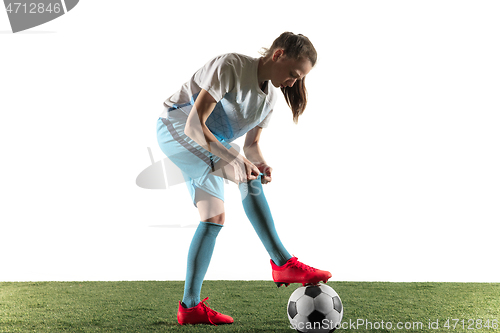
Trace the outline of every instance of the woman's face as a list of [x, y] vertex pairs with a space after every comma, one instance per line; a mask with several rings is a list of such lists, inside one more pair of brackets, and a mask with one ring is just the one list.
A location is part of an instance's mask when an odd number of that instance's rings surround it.
[[312, 65], [309, 59], [305, 58], [302, 58], [298, 60], [290, 58], [287, 58], [283, 51], [284, 50], [279, 49], [274, 52], [272, 59], [274, 63], [271, 80], [272, 84], [276, 87], [292, 87], [297, 80], [301, 80], [303, 78], [309, 73], [312, 68]]

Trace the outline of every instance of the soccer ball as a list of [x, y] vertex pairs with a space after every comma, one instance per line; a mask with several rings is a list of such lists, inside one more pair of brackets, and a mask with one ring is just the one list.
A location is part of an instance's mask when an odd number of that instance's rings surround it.
[[292, 328], [304, 333], [315, 332], [333, 332], [341, 323], [343, 312], [343, 308], [340, 297], [332, 288], [325, 284], [302, 286], [296, 289], [289, 298], [287, 310], [289, 320]]

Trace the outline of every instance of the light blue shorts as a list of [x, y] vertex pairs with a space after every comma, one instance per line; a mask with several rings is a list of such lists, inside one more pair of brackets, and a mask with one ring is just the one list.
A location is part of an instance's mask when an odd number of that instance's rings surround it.
[[[198, 188], [224, 201], [224, 179], [211, 173], [214, 169], [214, 165], [221, 159], [217, 156], [212, 154], [184, 134], [185, 121], [188, 117], [180, 111], [176, 109], [174, 117], [164, 118], [159, 118], [157, 122], [157, 137], [160, 148], [169, 159], [181, 170], [185, 180], [194, 205], [196, 206], [196, 202], [195, 193]], [[223, 140], [219, 140], [227, 149], [231, 148], [230, 144]]]

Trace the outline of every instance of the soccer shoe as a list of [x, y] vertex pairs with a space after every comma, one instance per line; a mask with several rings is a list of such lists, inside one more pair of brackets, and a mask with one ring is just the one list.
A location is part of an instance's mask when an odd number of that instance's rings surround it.
[[179, 307], [177, 317], [179, 324], [183, 325], [188, 324], [210, 324], [215, 325], [226, 324], [230, 324], [234, 322], [233, 318], [215, 311], [209, 308], [208, 304], [204, 303], [208, 300], [208, 296], [200, 302], [197, 306], [190, 308], [185, 308], [179, 300]]
[[288, 286], [291, 283], [302, 283], [304, 287], [307, 284], [317, 284], [321, 281], [326, 283], [332, 275], [330, 272], [317, 269], [304, 264], [295, 257], [291, 257], [283, 266], [277, 266], [271, 259], [272, 275], [274, 281], [279, 288], [282, 285]]

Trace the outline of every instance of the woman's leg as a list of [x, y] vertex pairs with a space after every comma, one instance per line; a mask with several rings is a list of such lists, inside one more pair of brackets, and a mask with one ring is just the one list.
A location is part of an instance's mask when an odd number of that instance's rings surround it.
[[223, 226], [224, 220], [224, 206], [222, 200], [211, 195], [200, 189], [196, 189], [195, 194], [195, 199], [200, 215], [201, 221], [193, 237], [188, 254], [187, 269], [183, 300], [179, 305], [177, 317], [180, 324], [212, 324], [216, 325], [233, 323], [233, 318], [227, 315], [222, 314], [209, 308], [205, 302], [208, 297], [200, 301], [200, 294], [203, 281], [209, 265], [214, 250], [216, 237]]
[[[276, 230], [270, 209], [259, 177], [258, 179], [239, 184], [243, 207], [247, 216], [264, 246], [271, 257], [271, 263], [273, 279], [278, 286], [283, 284], [287, 285], [291, 283], [316, 284], [320, 281], [326, 282], [332, 276], [330, 272], [317, 269], [306, 265], [298, 261], [296, 257], [291, 256], [281, 242]], [[220, 173], [224, 173], [227, 179], [234, 181], [234, 172], [231, 166], [226, 164], [221, 164], [219, 167]]]
[[[263, 190], [260, 177], [258, 179], [245, 183], [240, 183], [239, 186], [243, 206], [246, 214], [253, 227], [274, 263], [279, 266], [283, 265], [292, 257], [287, 251], [283, 245], [277, 233], [270, 209]], [[236, 183], [234, 170], [232, 166], [222, 160], [215, 165], [215, 174], [223, 177]]]
[[192, 239], [188, 254], [186, 278], [185, 283], [183, 301], [183, 305], [188, 308], [196, 306], [200, 301], [200, 295], [202, 284], [212, 256], [218, 234], [222, 228], [224, 221], [224, 205], [222, 200], [211, 195], [200, 189], [196, 189], [196, 199], [201, 221]]
[[224, 202], [220, 199], [211, 195], [208, 193], [200, 189], [196, 189], [195, 193], [195, 197], [196, 205], [198, 209], [200, 216], [200, 221], [205, 222], [209, 222], [218, 224], [223, 225], [225, 219]]
[[275, 265], [282, 266], [292, 257], [282, 243], [277, 233], [271, 211], [264, 193], [260, 176], [256, 180], [252, 180], [247, 183], [243, 183], [239, 184], [239, 188], [241, 195], [243, 208], [253, 227], [270, 256]]

